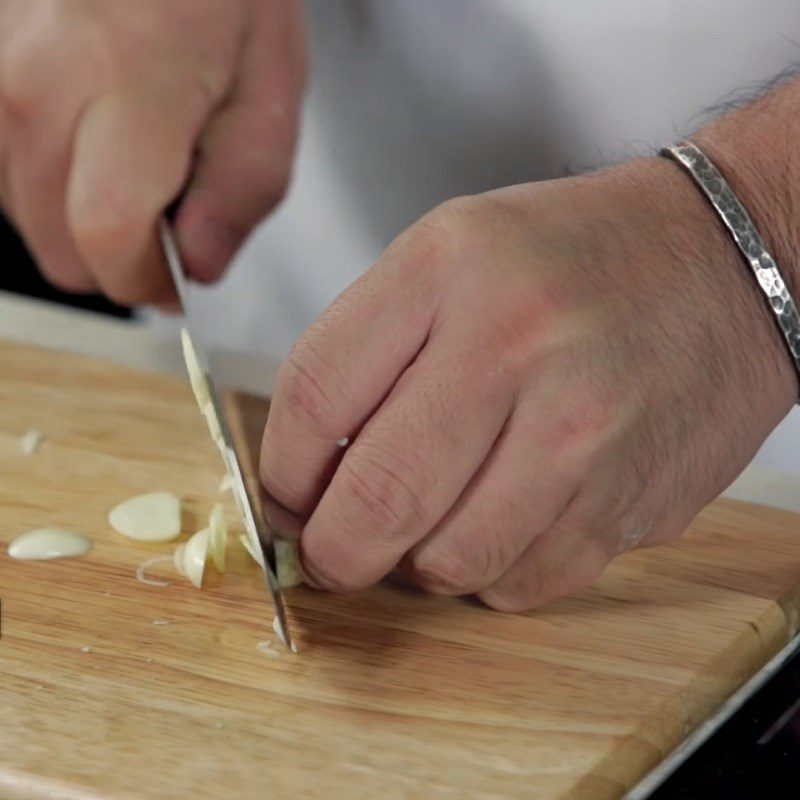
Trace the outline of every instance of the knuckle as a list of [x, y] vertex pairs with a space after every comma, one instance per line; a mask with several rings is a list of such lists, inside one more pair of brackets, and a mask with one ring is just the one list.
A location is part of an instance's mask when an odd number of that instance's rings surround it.
[[415, 472], [410, 464], [397, 455], [371, 445], [362, 444], [358, 448], [351, 451], [339, 466], [339, 485], [341, 492], [342, 502], [347, 504], [347, 517], [358, 521], [359, 526], [365, 526], [385, 534], [402, 534], [409, 526], [418, 525], [425, 519], [423, 511]]
[[400, 264], [411, 270], [425, 270], [431, 267], [443, 267], [458, 259], [454, 258], [464, 245], [465, 238], [471, 234], [469, 217], [464, 208], [472, 203], [473, 198], [456, 198], [447, 201], [433, 209], [400, 235], [389, 248], [387, 255], [398, 253], [400, 257]]
[[53, 11], [48, 8], [40, 8], [40, 4], [31, 4], [24, 15], [15, 22], [0, 53], [0, 101], [10, 115], [25, 119], [41, 114], [46, 99], [63, 102], [56, 94], [60, 84], [53, 76], [68, 71], [78, 85], [69, 97], [78, 97], [81, 90], [104, 80], [109, 72], [107, 45], [101, 28], [76, 24], [77, 16], [71, 18], [71, 9], [65, 9], [63, 16], [68, 19], [55, 20]]
[[292, 347], [289, 354], [278, 370], [276, 395], [284, 401], [286, 409], [293, 419], [312, 429], [315, 434], [323, 438], [336, 439], [342, 434], [336, 431], [336, 400], [340, 392], [335, 388], [341, 385], [338, 375], [326, 358], [321, 355], [318, 349], [310, 344], [307, 339], [302, 339]]
[[9, 114], [18, 117], [27, 117], [35, 110], [40, 101], [42, 90], [42, 83], [41, 79], [49, 58], [46, 44], [38, 33], [25, 27], [18, 30], [6, 44], [0, 56], [0, 95], [6, 110]]
[[93, 198], [90, 202], [71, 213], [71, 231], [78, 249], [91, 260], [103, 260], [110, 255], [117, 255], [130, 245], [130, 241], [144, 238], [142, 233], [149, 229], [155, 216], [150, 210], [131, 198]]

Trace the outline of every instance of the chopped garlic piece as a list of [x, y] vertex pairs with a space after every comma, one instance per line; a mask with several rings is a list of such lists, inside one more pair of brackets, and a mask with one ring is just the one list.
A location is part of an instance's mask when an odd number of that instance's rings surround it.
[[79, 650], [84, 653], [92, 652], [92, 650], [91, 646], [85, 645], [87, 646], [82, 646]]
[[265, 567], [262, 553], [254, 550], [249, 538], [244, 534], [240, 534], [239, 540], [243, 547], [258, 565], [264, 570]]
[[70, 531], [53, 528], [40, 528], [22, 534], [13, 540], [8, 547], [8, 556], [20, 560], [47, 560], [82, 556], [89, 552], [92, 546], [91, 540], [80, 534]]
[[31, 455], [35, 453], [44, 437], [44, 434], [40, 431], [36, 429], [30, 429], [24, 433], [20, 439], [20, 445], [23, 452], [27, 455]]
[[209, 543], [211, 556], [217, 570], [222, 574], [225, 570], [225, 559], [227, 544], [227, 525], [225, 519], [223, 504], [217, 503], [212, 509], [209, 519], [210, 541]]
[[176, 538], [180, 533], [180, 501], [176, 496], [168, 492], [154, 492], [133, 497], [120, 503], [109, 512], [108, 520], [110, 525], [121, 534], [135, 540], [164, 542]]
[[349, 437], [345, 436], [337, 440], [336, 444], [341, 448], [347, 447], [349, 443]]
[[189, 333], [184, 327], [181, 331], [181, 337], [183, 353], [189, 379], [198, 405], [202, 411], [208, 402], [210, 402], [210, 392], [205, 374], [200, 364]]
[[222, 478], [219, 485], [218, 489], [219, 493], [223, 493], [232, 489], [233, 483], [230, 474], [225, 473]]
[[272, 658], [280, 658], [280, 652], [273, 647], [271, 639], [256, 643], [256, 648], [259, 652]]
[[195, 587], [201, 588], [206, 561], [208, 554], [209, 536], [210, 532], [208, 527], [197, 532], [184, 544], [179, 545], [176, 549], [173, 557], [176, 568], [179, 572], [190, 580]]

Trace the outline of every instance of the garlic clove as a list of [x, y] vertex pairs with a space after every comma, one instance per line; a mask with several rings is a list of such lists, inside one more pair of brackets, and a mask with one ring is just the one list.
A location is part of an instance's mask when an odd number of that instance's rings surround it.
[[176, 496], [168, 492], [153, 492], [132, 497], [118, 504], [109, 512], [108, 519], [110, 526], [124, 536], [135, 540], [159, 542], [169, 541], [180, 535], [180, 501]]

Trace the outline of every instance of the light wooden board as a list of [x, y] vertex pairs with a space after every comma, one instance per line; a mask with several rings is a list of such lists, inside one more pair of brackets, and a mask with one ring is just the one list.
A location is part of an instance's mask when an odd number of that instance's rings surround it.
[[[626, 555], [588, 592], [525, 615], [501, 615], [470, 601], [427, 596], [390, 584], [350, 597], [333, 597], [300, 588], [287, 593], [291, 619], [302, 653], [273, 659], [257, 652], [256, 642], [273, 637], [261, 576], [247, 556], [230, 545], [230, 571], [221, 577], [211, 569], [203, 592], [178, 579], [166, 589], [144, 586], [134, 579], [135, 565], [153, 553], [169, 553], [173, 545], [144, 545], [125, 540], [109, 529], [105, 518], [110, 505], [137, 492], [167, 488], [185, 499], [184, 533], [198, 529], [215, 500], [222, 468], [187, 388], [180, 380], [138, 373], [91, 360], [0, 342], [0, 596], [3, 600], [0, 651], [0, 798], [582, 798], [617, 798], [774, 653], [797, 627], [800, 577], [800, 517], [735, 502], [718, 502], [704, 512], [683, 544]], [[28, 563], [8, 559], [4, 544], [26, 529], [53, 523], [85, 532], [96, 542], [91, 554], [80, 560]], [[22, 455], [18, 437], [33, 426], [48, 435], [35, 456]]]

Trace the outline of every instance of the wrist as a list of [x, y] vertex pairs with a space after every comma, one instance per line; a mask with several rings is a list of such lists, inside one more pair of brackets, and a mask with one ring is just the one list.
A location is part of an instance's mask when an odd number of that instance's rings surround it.
[[800, 159], [797, 155], [800, 144], [800, 79], [795, 79], [749, 104], [715, 120], [690, 137], [713, 162], [746, 208], [763, 240], [776, 261], [795, 300], [800, 302], [800, 213]]
[[[730, 398], [748, 406], [763, 420], [772, 420], [773, 426], [785, 415], [797, 399], [798, 385], [794, 363], [765, 296], [731, 235], [718, 214], [695, 181], [670, 159], [661, 158], [654, 168], [648, 191], [658, 198], [658, 219], [664, 246], [672, 251], [675, 258], [674, 280], [698, 298], [694, 310], [703, 316], [710, 352], [727, 364], [725, 381]], [[708, 369], [717, 369], [712, 362]]]

